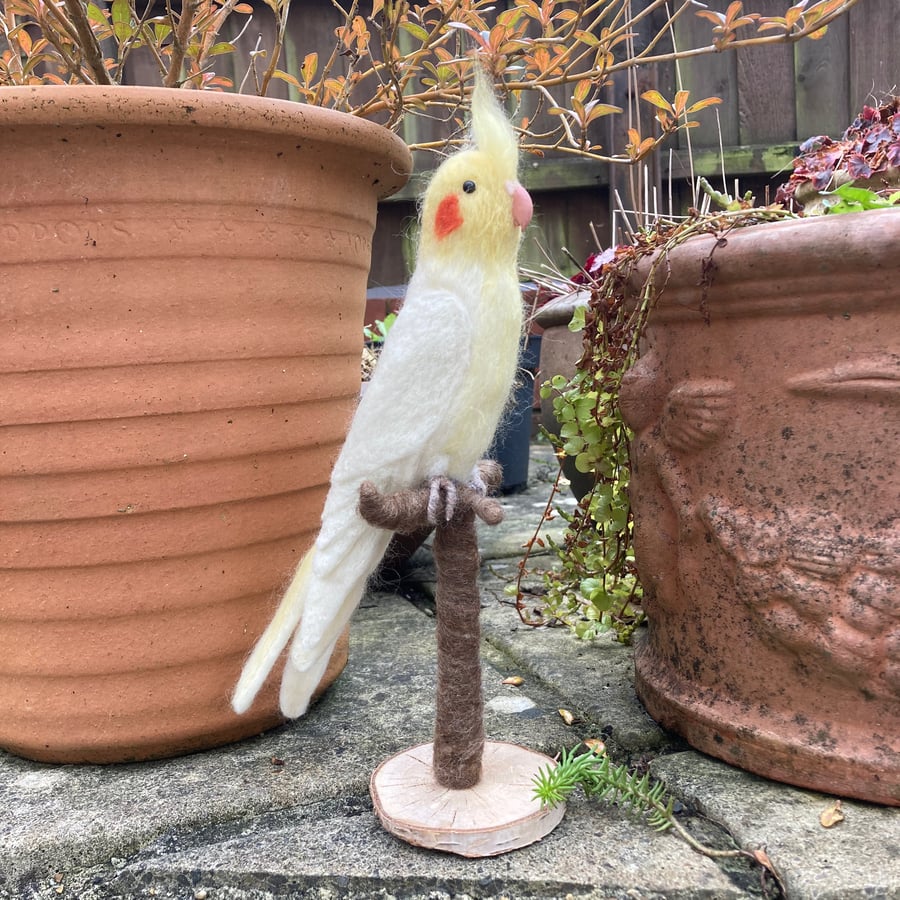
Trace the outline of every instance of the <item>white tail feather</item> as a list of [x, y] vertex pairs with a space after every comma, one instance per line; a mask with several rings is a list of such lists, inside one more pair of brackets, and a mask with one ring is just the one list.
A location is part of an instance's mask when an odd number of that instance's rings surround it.
[[335, 561], [321, 548], [313, 569], [303, 615], [297, 635], [291, 647], [291, 658], [294, 665], [301, 669], [305, 668], [320, 656], [322, 647], [332, 643], [348, 623], [362, 596], [369, 578], [383, 556], [391, 537], [390, 531], [370, 527], [357, 517], [356, 521], [361, 527], [356, 529], [355, 538], [349, 542], [341, 541], [339, 560]]
[[306, 712], [313, 694], [326, 670], [335, 646], [336, 641], [329, 645], [316, 661], [306, 669], [302, 671], [296, 668], [289, 658], [286, 664], [282, 679], [280, 693], [280, 707], [283, 714], [289, 718], [297, 718]]
[[[370, 575], [383, 555], [391, 536], [390, 532], [370, 527], [357, 517], [354, 522], [351, 518], [340, 541], [335, 540], [328, 548], [320, 547], [305, 593], [304, 613], [292, 642], [282, 681], [280, 700], [281, 710], [288, 718], [303, 715], [326, 668], [337, 639], [346, 626], [358, 605]], [[356, 532], [353, 540], [347, 542], [348, 532]], [[334, 558], [334, 550], [338, 550], [339, 560]]]
[[358, 604], [370, 575], [383, 555], [391, 536], [390, 532], [370, 527], [356, 513], [351, 513], [344, 529], [334, 534], [331, 540], [323, 540], [324, 527], [316, 544], [301, 561], [274, 617], [248, 659], [233, 695], [232, 706], [238, 714], [247, 711], [293, 634], [291, 651], [282, 680], [281, 709], [286, 716], [295, 717], [303, 714], [326, 667], [337, 638], [348, 622]]
[[250, 706], [297, 627], [300, 621], [304, 605], [304, 593], [312, 566], [315, 548], [311, 548], [303, 558], [272, 620], [267, 627], [244, 666], [232, 697], [232, 706], [237, 714], [245, 713]]

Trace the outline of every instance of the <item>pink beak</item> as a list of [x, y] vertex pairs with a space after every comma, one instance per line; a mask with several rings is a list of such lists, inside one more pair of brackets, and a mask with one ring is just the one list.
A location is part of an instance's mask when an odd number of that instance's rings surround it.
[[533, 203], [532, 199], [526, 190], [517, 181], [507, 181], [505, 186], [512, 199], [512, 210], [513, 220], [516, 226], [523, 230], [527, 227], [532, 218], [533, 212]]

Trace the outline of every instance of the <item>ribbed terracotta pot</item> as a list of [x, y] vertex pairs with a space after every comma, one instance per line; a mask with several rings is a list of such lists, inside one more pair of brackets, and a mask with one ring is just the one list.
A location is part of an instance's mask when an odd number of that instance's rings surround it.
[[[407, 149], [396, 136], [370, 123], [298, 104], [221, 94], [141, 88], [42, 87], [0, 90], [0, 520], [0, 746], [21, 755], [54, 762], [137, 760], [209, 747], [259, 732], [280, 721], [273, 679], [246, 717], [233, 715], [228, 700], [244, 659], [273, 612], [281, 587], [316, 531], [332, 464], [359, 392], [363, 310], [377, 200], [402, 186], [411, 167]], [[346, 642], [339, 647], [323, 686], [335, 677], [346, 660]]]
[[637, 434], [632, 447], [636, 553], [646, 597], [649, 634], [636, 653], [637, 692], [651, 714], [705, 752], [762, 775], [809, 788], [887, 804], [900, 804], [900, 382], [900, 209], [757, 226], [732, 232], [718, 248], [714, 237], [692, 240], [669, 254], [667, 283], [651, 316], [642, 357], [622, 387], [622, 409]]

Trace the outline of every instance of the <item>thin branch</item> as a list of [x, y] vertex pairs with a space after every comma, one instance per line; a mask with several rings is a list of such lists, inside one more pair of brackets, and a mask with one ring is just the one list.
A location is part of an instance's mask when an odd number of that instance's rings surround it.
[[[124, 72], [124, 66], [127, 58], [130, 54], [138, 39], [143, 33], [146, 27], [146, 23], [153, 9], [153, 0], [148, 0], [143, 13], [138, 15], [135, 2], [131, 0], [128, 7], [137, 20], [137, 24], [125, 43], [120, 45], [118, 49], [118, 66], [116, 78], [117, 83], [121, 83]], [[149, 48], [161, 69], [161, 74], [165, 73], [165, 65], [160, 56], [154, 40], [145, 38], [143, 44]]]
[[176, 27], [173, 30], [173, 38], [171, 58], [168, 71], [164, 81], [164, 87], [176, 87], [181, 81], [181, 71], [193, 28], [194, 17], [199, 4], [199, 0], [183, 0], [181, 14]]
[[85, 8], [78, 0], [64, 0], [66, 10], [78, 35], [78, 42], [85, 55], [85, 62], [97, 83], [104, 85], [113, 85], [105, 66], [101, 49], [87, 19]]
[[280, 0], [279, 7], [279, 16], [274, 46], [273, 46], [269, 62], [264, 74], [260, 91], [260, 96], [265, 96], [270, 82], [276, 70], [281, 55], [288, 23], [288, 18], [291, 0]]

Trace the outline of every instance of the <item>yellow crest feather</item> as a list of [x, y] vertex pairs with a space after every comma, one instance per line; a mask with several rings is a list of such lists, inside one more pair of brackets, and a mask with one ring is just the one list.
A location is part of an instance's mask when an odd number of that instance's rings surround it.
[[472, 140], [476, 148], [482, 151], [508, 171], [508, 178], [514, 178], [518, 165], [518, 143], [515, 132], [495, 95], [492, 83], [481, 67], [477, 65], [471, 104], [471, 120], [470, 131]]

